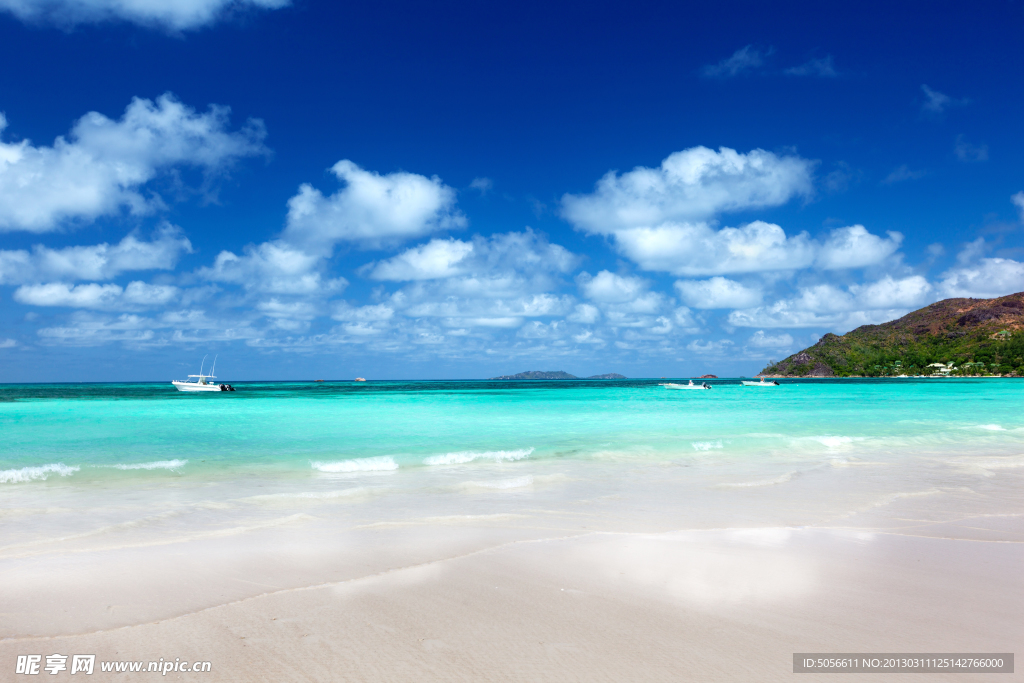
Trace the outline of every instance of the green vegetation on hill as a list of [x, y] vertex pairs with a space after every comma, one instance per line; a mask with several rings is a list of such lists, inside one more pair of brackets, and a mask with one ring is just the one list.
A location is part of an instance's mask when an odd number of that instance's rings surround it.
[[527, 371], [512, 375], [507, 375], [491, 378], [493, 380], [556, 380], [561, 379], [574, 380], [579, 378], [563, 371]]
[[847, 376], [884, 376], [932, 374], [1024, 376], [1024, 292], [993, 299], [949, 299], [938, 302], [893, 321], [878, 325], [865, 325], [843, 335], [827, 334], [816, 344], [764, 369], [761, 374], [776, 376], [842, 377]]
[[[507, 375], [491, 378], [491, 380], [575, 380], [580, 378], [563, 371], [527, 371], [513, 375]], [[610, 373], [599, 375], [591, 376], [584, 379], [626, 379], [625, 376], [615, 373]]]

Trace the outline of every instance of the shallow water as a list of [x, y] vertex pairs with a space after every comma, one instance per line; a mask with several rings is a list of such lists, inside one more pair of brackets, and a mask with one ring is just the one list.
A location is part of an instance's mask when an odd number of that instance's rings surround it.
[[771, 389], [743, 388], [738, 381], [719, 380], [712, 391], [670, 391], [656, 381], [500, 382], [239, 383], [235, 393], [185, 394], [165, 384], [0, 385], [0, 485], [73, 485], [219, 479], [245, 475], [287, 477], [447, 466], [471, 463], [619, 460], [640, 462], [691, 461], [822, 461], [851, 456], [897, 460], [906, 455], [952, 457], [964, 453], [1013, 456], [1024, 441], [1024, 381], [995, 379], [961, 380], [865, 380], [788, 382]]

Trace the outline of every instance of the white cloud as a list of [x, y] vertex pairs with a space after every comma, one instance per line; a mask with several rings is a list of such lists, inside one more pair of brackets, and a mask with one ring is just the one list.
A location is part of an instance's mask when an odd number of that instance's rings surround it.
[[[117, 122], [92, 111], [76, 122], [68, 138], [58, 137], [52, 147], [35, 147], [27, 140], [17, 143], [0, 143], [0, 230], [23, 230], [40, 233], [55, 230], [64, 222], [116, 214], [125, 207], [135, 214], [148, 213], [163, 203], [151, 193], [148, 199], [143, 193], [144, 185], [178, 165], [198, 168], [208, 175], [220, 172], [240, 157], [264, 153], [262, 122], [250, 121], [240, 132], [228, 131], [229, 109], [213, 105], [208, 112], [199, 114], [167, 93], [154, 101], [135, 97]], [[6, 126], [6, 119], [0, 114], [0, 133]]]
[[702, 309], [735, 308], [748, 308], [760, 305], [762, 298], [762, 292], [758, 289], [742, 285], [741, 283], [721, 277], [714, 277], [707, 280], [699, 281], [685, 280], [676, 282], [675, 286], [684, 301], [692, 307]]
[[191, 244], [176, 227], [167, 224], [159, 230], [152, 241], [141, 241], [131, 233], [114, 246], [106, 243], [90, 246], [77, 246], [53, 249], [40, 245], [34, 246], [31, 252], [24, 250], [0, 250], [0, 284], [17, 284], [37, 282], [44, 280], [106, 280], [128, 271], [151, 270], [174, 270], [181, 253], [192, 253]]
[[682, 276], [700, 276], [780, 270], [794, 270], [808, 267], [814, 263], [816, 245], [805, 232], [788, 238], [780, 226], [760, 221], [755, 221], [741, 227], [716, 230], [705, 223], [669, 223], [653, 228], [638, 228], [619, 231], [616, 237], [619, 249], [646, 270], [663, 271]]
[[782, 348], [791, 347], [794, 342], [793, 337], [785, 333], [773, 336], [765, 334], [764, 330], [758, 330], [752, 335], [748, 341], [749, 345], [760, 348]]
[[589, 299], [604, 303], [622, 303], [635, 301], [647, 289], [648, 283], [641, 278], [630, 276], [620, 276], [603, 269], [594, 277], [585, 272], [581, 273], [577, 279], [581, 292]]
[[66, 27], [89, 23], [98, 23], [117, 20], [174, 31], [194, 29], [209, 25], [234, 12], [264, 9], [276, 9], [289, 5], [289, 0], [0, 0], [0, 10], [9, 12], [26, 23], [46, 23]]
[[958, 256], [958, 264], [944, 273], [937, 287], [944, 297], [962, 297], [991, 298], [1024, 291], [1024, 263], [1012, 259], [1002, 258], [984, 258], [983, 254], [986, 246], [982, 237], [967, 245]]
[[711, 341], [695, 340], [689, 343], [685, 348], [688, 350], [702, 356], [722, 356], [725, 352], [733, 350], [734, 344], [731, 340], [723, 340]]
[[[198, 271], [200, 276], [213, 281], [237, 283], [251, 291], [292, 295], [323, 296], [341, 291], [349, 282], [344, 278], [331, 278], [326, 274], [327, 262], [338, 242], [351, 241], [366, 247], [380, 247], [437, 230], [465, 225], [465, 220], [455, 209], [455, 192], [438, 179], [409, 173], [378, 174], [361, 169], [350, 161], [342, 160], [331, 169], [347, 186], [327, 198], [309, 185], [302, 185], [298, 194], [290, 198], [287, 226], [279, 239], [244, 247], [242, 256], [225, 250], [218, 255], [213, 265]], [[444, 265], [437, 260], [460, 249], [468, 254], [472, 247], [456, 240], [440, 240], [379, 264], [372, 274], [380, 279], [444, 277]]]
[[300, 295], [324, 295], [341, 291], [347, 286], [348, 281], [341, 277], [332, 279], [326, 278], [316, 269], [324, 267], [322, 256], [308, 254], [280, 239], [255, 245], [248, 245], [241, 256], [225, 250], [218, 255], [212, 267], [201, 268], [198, 272], [200, 276], [213, 281], [240, 284], [247, 290], [270, 293]]
[[487, 238], [476, 236], [471, 243], [454, 240], [434, 240], [428, 244], [412, 248], [391, 259], [363, 267], [371, 276], [412, 282], [389, 296], [386, 302], [399, 316], [417, 319], [439, 319], [445, 327], [518, 327], [528, 318], [567, 315], [575, 303], [572, 297], [551, 292], [562, 284], [559, 276], [575, 267], [579, 258], [558, 245], [551, 244], [528, 228], [522, 232], [496, 234]]
[[178, 296], [179, 291], [177, 287], [162, 285], [153, 285], [138, 281], [133, 281], [123, 288], [119, 285], [90, 283], [73, 286], [65, 283], [51, 283], [39, 285], [24, 285], [15, 290], [13, 298], [20, 303], [37, 306], [52, 306], [106, 310], [128, 310], [166, 305]]
[[923, 178], [927, 175], [927, 171], [921, 170], [911, 170], [905, 163], [894, 169], [882, 182], [885, 184], [891, 184]]
[[816, 266], [824, 270], [859, 268], [880, 263], [897, 251], [903, 239], [903, 234], [896, 232], [888, 232], [888, 240], [872, 234], [861, 224], [833, 230], [819, 251], [816, 261]]
[[251, 344], [257, 343], [262, 334], [250, 326], [248, 321], [229, 318], [223, 315], [211, 317], [201, 310], [167, 311], [154, 317], [125, 313], [115, 317], [88, 311], [77, 311], [72, 314], [67, 324], [39, 329], [37, 333], [44, 344], [71, 346], [96, 346], [118, 342], [133, 348], [186, 344], [205, 343], [213, 341], [227, 342], [244, 341]]
[[384, 304], [370, 305], [354, 307], [346, 302], [339, 302], [335, 307], [331, 317], [336, 320], [350, 322], [382, 322], [392, 319], [395, 313], [393, 308]]
[[469, 187], [480, 192], [481, 196], [484, 196], [493, 189], [493, 181], [489, 178], [483, 177], [474, 178]]
[[956, 140], [954, 151], [958, 159], [963, 162], [980, 162], [988, 160], [988, 146], [985, 144], [977, 145], [970, 143], [965, 140], [963, 135], [959, 135]]
[[341, 160], [330, 169], [346, 186], [328, 197], [308, 184], [303, 184], [296, 195], [289, 200], [287, 223], [282, 239], [311, 253], [329, 255], [336, 242], [354, 242], [366, 248], [378, 248], [438, 231], [466, 227], [465, 217], [455, 209], [455, 191], [441, 182], [440, 178], [400, 172], [383, 175], [365, 170], [348, 160]]
[[573, 311], [567, 318], [568, 321], [584, 324], [595, 324], [600, 318], [600, 311], [596, 306], [589, 304], [578, 304]]
[[1024, 191], [1020, 191], [1011, 196], [1011, 202], [1018, 208], [1020, 220], [1022, 222], [1024, 222]]
[[940, 114], [950, 107], [963, 105], [969, 102], [965, 99], [961, 100], [955, 99], [945, 94], [935, 90], [926, 85], [922, 84], [921, 89], [924, 94], [926, 99], [922, 106], [925, 111], [936, 114]]
[[758, 220], [738, 228], [717, 229], [708, 221], [719, 213], [782, 205], [796, 195], [811, 195], [813, 162], [794, 156], [781, 157], [759, 149], [743, 154], [724, 147], [716, 152], [702, 146], [671, 154], [657, 169], [640, 167], [621, 175], [611, 172], [600, 179], [591, 195], [565, 195], [562, 200], [562, 215], [578, 229], [593, 234], [613, 235], [617, 249], [645, 269], [666, 271], [684, 277], [807, 267], [814, 260], [813, 245], [805, 232], [788, 239], [781, 227]]
[[464, 270], [458, 267], [473, 251], [473, 244], [454, 239], [435, 239], [426, 244], [412, 248], [390, 259], [376, 263], [369, 272], [369, 278], [380, 280], [406, 281], [442, 278], [460, 274]]
[[5, 339], [0, 339], [0, 349], [4, 349], [11, 348], [18, 346], [16, 340], [8, 338], [3, 338]]
[[730, 312], [728, 319], [729, 324], [738, 327], [781, 328], [821, 327], [845, 332], [862, 324], [876, 324], [897, 318], [929, 301], [933, 291], [932, 287], [921, 275], [897, 279], [887, 276], [875, 282], [851, 286], [845, 290], [830, 284], [822, 284], [800, 288], [796, 297], [777, 301], [769, 305]]
[[620, 176], [611, 171], [598, 181], [594, 193], [587, 195], [565, 194], [562, 199], [562, 215], [577, 228], [593, 234], [615, 234], [624, 229], [655, 226], [666, 222], [697, 221], [708, 219], [718, 213], [782, 205], [795, 196], [812, 194], [812, 173], [814, 162], [795, 156], [779, 156], [757, 148], [745, 154], [723, 147], [716, 151], [701, 146], [674, 153], [665, 159], [658, 168], [638, 167]]
[[708, 78], [728, 78], [737, 76], [745, 72], [756, 69], [763, 66], [765, 55], [751, 45], [747, 45], [737, 50], [729, 57], [713, 65], [707, 65], [701, 69], [701, 74]]
[[805, 63], [799, 66], [786, 69], [784, 73], [793, 76], [805, 76], [827, 78], [833, 78], [838, 76], [832, 56], [829, 55], [823, 58], [812, 59]]
[[933, 292], [933, 286], [922, 276], [911, 276], [900, 279], [894, 279], [890, 275], [874, 282], [850, 286], [849, 290], [856, 300], [857, 306], [869, 309], [914, 308], [927, 304]]

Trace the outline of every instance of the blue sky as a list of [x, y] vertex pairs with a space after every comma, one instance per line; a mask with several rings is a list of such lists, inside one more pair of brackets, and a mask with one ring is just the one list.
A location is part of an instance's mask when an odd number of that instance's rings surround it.
[[278, 0], [0, 0], [0, 328], [0, 381], [161, 380], [184, 374], [205, 354], [219, 354], [219, 374], [228, 379], [482, 377], [531, 369], [652, 376], [750, 374], [832, 332], [880, 322], [949, 296], [989, 297], [1024, 290], [1024, 136], [1024, 3], [877, 3], [838, 8], [815, 3], [518, 3], [501, 8], [479, 3], [337, 3]]

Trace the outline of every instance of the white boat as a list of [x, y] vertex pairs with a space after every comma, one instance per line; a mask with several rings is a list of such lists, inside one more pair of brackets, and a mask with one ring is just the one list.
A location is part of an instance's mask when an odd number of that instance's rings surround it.
[[215, 358], [214, 367], [210, 375], [205, 375], [203, 371], [206, 355], [201, 365], [200, 375], [188, 375], [188, 380], [174, 380], [170, 383], [179, 391], [190, 392], [236, 391], [230, 384], [219, 384], [215, 382], [212, 383], [207, 380], [215, 380], [216, 378], [213, 372], [215, 372], [216, 356]]
[[691, 379], [688, 384], [666, 383], [659, 385], [669, 389], [696, 390], [708, 390], [712, 389], [712, 386], [705, 383], [695, 384]]
[[751, 381], [742, 381], [743, 386], [762, 387], [770, 387], [779, 386], [779, 383], [775, 381], [766, 382], [764, 377], [762, 377], [759, 382]]

